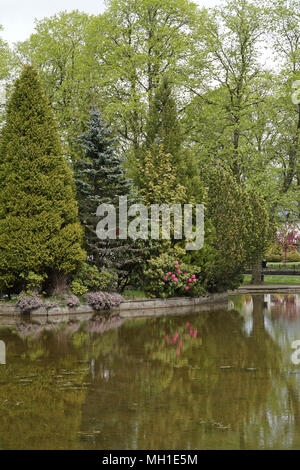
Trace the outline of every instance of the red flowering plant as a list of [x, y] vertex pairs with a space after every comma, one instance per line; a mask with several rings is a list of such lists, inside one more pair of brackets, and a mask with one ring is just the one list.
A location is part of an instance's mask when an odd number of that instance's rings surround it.
[[[190, 342], [191, 340], [194, 341], [197, 339], [198, 332], [197, 327], [195, 329], [191, 324], [187, 320], [185, 328], [183, 325], [176, 328], [176, 332], [174, 334], [170, 333], [165, 334], [165, 338], [169, 351], [169, 355], [170, 359], [174, 354], [176, 350], [176, 356], [180, 356], [182, 352], [189, 348]], [[173, 354], [171, 353], [173, 349]]]
[[188, 296], [197, 297], [203, 295], [205, 292], [198, 280], [198, 276], [201, 268], [189, 265], [165, 253], [158, 257], [149, 260], [147, 268], [144, 272], [144, 289], [147, 294], [152, 297], [169, 297]]
[[300, 236], [298, 230], [287, 226], [285, 227], [281, 227], [276, 234], [276, 237], [277, 241], [281, 246], [283, 251], [284, 257], [284, 262], [287, 262], [287, 257], [288, 251], [292, 251], [296, 252], [296, 247], [297, 249], [298, 244], [300, 244]]

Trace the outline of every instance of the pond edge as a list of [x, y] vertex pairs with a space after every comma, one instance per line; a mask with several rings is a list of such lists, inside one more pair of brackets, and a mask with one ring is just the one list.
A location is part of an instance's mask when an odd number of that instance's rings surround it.
[[[212, 294], [204, 297], [192, 298], [183, 297], [162, 299], [124, 300], [120, 305], [120, 307], [112, 309], [109, 311], [124, 318], [140, 316], [155, 316], [159, 314], [174, 314], [174, 310], [180, 309], [192, 311], [203, 305], [207, 305], [218, 304], [222, 302], [227, 302], [228, 298], [228, 293], [221, 294]], [[46, 316], [48, 317], [60, 315], [85, 314], [96, 313], [101, 314], [101, 311], [96, 311], [89, 305], [82, 304], [76, 307], [59, 306], [50, 308], [42, 307], [32, 310], [29, 316]], [[22, 316], [21, 311], [15, 304], [10, 304], [0, 303], [0, 315]]]

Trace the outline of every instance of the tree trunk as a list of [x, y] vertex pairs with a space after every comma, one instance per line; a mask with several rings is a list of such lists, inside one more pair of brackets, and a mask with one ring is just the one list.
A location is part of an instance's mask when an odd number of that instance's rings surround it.
[[253, 306], [253, 328], [252, 333], [254, 337], [256, 337], [260, 338], [265, 331], [264, 320], [264, 316], [263, 312], [264, 308], [264, 295], [254, 295], [252, 296]]
[[51, 275], [50, 280], [50, 290], [49, 294], [60, 297], [63, 296], [68, 293], [68, 287], [67, 283], [68, 277], [66, 274], [55, 272], [54, 271]]
[[251, 284], [260, 284], [262, 283], [261, 278], [261, 264], [262, 263], [258, 262], [252, 266], [252, 275]]

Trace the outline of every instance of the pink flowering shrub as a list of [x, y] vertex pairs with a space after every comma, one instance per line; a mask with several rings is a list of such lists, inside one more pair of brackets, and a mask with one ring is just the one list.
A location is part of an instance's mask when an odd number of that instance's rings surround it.
[[95, 292], [93, 293], [89, 293], [84, 295], [84, 299], [93, 309], [97, 311], [104, 310], [108, 310], [115, 307], [118, 307], [123, 300], [122, 296], [116, 293], [99, 292]]
[[148, 265], [144, 273], [144, 291], [151, 297], [162, 297], [160, 298], [186, 296], [198, 297], [206, 293], [198, 280], [201, 268], [189, 265], [165, 253], [156, 258], [153, 258], [148, 261]]
[[[24, 314], [28, 314], [32, 311], [41, 307], [44, 307], [47, 311], [53, 308], [57, 308], [61, 305], [55, 301], [43, 300], [43, 298], [37, 295], [20, 294], [16, 303], [16, 307], [20, 309], [20, 312]], [[75, 295], [73, 295], [64, 299], [63, 303], [69, 307], [75, 307], [81, 304], [79, 300]]]
[[47, 301], [43, 303], [43, 305], [46, 309], [47, 310], [54, 308], [60, 307], [59, 306], [58, 302], [52, 301]]
[[74, 308], [80, 305], [80, 302], [77, 296], [76, 295], [72, 295], [66, 299], [66, 305], [70, 308]]
[[31, 312], [33, 310], [39, 308], [43, 306], [43, 300], [39, 297], [36, 295], [26, 295], [20, 294], [17, 301], [16, 306], [16, 307], [20, 309], [21, 313], [27, 314]]

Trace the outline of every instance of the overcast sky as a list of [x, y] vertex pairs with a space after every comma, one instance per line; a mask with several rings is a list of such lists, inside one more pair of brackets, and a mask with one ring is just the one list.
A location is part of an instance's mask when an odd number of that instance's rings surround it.
[[[2, 38], [11, 43], [27, 39], [34, 29], [34, 19], [40, 19], [51, 16], [60, 11], [64, 10], [71, 11], [77, 9], [86, 13], [97, 14], [104, 11], [104, 0], [0, 0], [0, 23], [4, 28], [1, 34]], [[208, 7], [221, 3], [221, 0], [193, 0], [200, 5]]]

